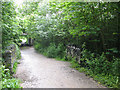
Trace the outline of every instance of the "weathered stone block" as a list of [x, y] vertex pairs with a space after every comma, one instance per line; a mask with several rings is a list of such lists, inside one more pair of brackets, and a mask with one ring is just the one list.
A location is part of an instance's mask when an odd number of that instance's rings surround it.
[[13, 67], [16, 60], [16, 46], [15, 45], [11, 45], [9, 46], [8, 46], [6, 51], [5, 54], [5, 64], [6, 68], [9, 68], [12, 75], [13, 71]]

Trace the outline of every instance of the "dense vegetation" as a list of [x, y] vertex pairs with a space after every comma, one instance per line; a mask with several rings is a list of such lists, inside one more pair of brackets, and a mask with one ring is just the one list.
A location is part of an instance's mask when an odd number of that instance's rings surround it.
[[[10, 75], [10, 70], [5, 67], [4, 63], [5, 51], [6, 51], [8, 46], [12, 44], [15, 44], [16, 48], [16, 58], [19, 59], [20, 59], [21, 55], [20, 57], [20, 51], [18, 46], [19, 36], [22, 31], [20, 31], [19, 22], [17, 18], [16, 19], [17, 14], [15, 10], [15, 7], [13, 2], [11, 1], [7, 2], [3, 1], [0, 1], [0, 3], [2, 6], [2, 13], [1, 11], [2, 16], [1, 20], [2, 34], [2, 60], [0, 62], [2, 62], [0, 69], [1, 74], [0, 72], [1, 77], [0, 75], [1, 84], [2, 88], [20, 88], [20, 84], [19, 86], [20, 81], [14, 78]], [[15, 68], [17, 64], [15, 64], [14, 66], [14, 70], [15, 72]]]
[[[120, 25], [119, 18], [119, 11], [118, 4], [120, 3], [101, 3], [97, 2], [97, 3], [68, 2], [60, 3], [54, 2], [50, 2], [47, 4], [34, 3], [32, 2], [29, 4], [26, 2], [27, 5], [30, 5], [26, 12], [28, 11], [30, 13], [24, 13], [28, 16], [33, 18], [27, 18], [28, 22], [32, 22], [25, 26], [29, 28], [29, 25], [33, 25], [31, 29], [32, 29], [32, 33], [34, 30], [33, 38], [35, 39], [34, 44], [35, 49], [41, 53], [49, 57], [56, 58], [64, 58], [65, 56], [66, 45], [72, 45], [82, 49], [81, 54], [82, 52], [82, 56], [81, 59], [82, 63], [80, 65], [76, 63], [73, 64], [73, 67], [79, 68], [80, 71], [84, 71], [91, 76], [95, 78], [94, 79], [99, 81], [100, 83], [104, 84], [109, 87], [118, 87], [119, 85], [119, 56], [119, 52], [120, 48], [118, 48], [120, 44], [118, 40], [120, 39], [119, 29]], [[31, 11], [30, 10], [31, 8], [35, 9]], [[74, 62], [73, 58], [72, 60], [72, 64]], [[27, 29], [25, 30], [29, 32]]]
[[[3, 22], [3, 40], [2, 45], [3, 43], [3, 50], [9, 42], [13, 42], [17, 44], [18, 44], [20, 38], [22, 33], [27, 33], [27, 37], [30, 38], [34, 39], [34, 48], [39, 52], [49, 57], [54, 58], [65, 59], [66, 45], [71, 45], [80, 48], [82, 54], [81, 59], [82, 63], [79, 64], [75, 62], [74, 58], [70, 58], [67, 60], [71, 60], [72, 63], [74, 68], [78, 69], [79, 71], [83, 71], [91, 76], [96, 80], [97, 80], [101, 83], [106, 85], [107, 87], [111, 87], [118, 88], [119, 85], [120, 87], [119, 79], [120, 73], [119, 75], [120, 56], [119, 58], [120, 52], [119, 54], [120, 48], [119, 49], [120, 31], [119, 29], [120, 25], [120, 21], [118, 21], [120, 17], [120, 11], [119, 7], [118, 7], [120, 3], [116, 2], [117, 3], [109, 2], [90, 2], [92, 3], [84, 2], [60, 2], [62, 3], [54, 2], [50, 2], [46, 3], [43, 1], [39, 2], [24, 2], [22, 8], [17, 9], [19, 12], [18, 16], [14, 9], [14, 7], [12, 3], [4, 3], [3, 6], [3, 18], [2, 16]], [[16, 16], [20, 18], [21, 19], [17, 19]]]

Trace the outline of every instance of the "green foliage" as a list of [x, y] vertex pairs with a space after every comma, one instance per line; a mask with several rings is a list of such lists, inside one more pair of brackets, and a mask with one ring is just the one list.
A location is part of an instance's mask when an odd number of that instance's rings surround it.
[[39, 45], [41, 44], [36, 44], [34, 45], [35, 49], [41, 53], [42, 53], [47, 56], [51, 58], [63, 58], [65, 54], [64, 47], [62, 44], [57, 45], [59, 46], [55, 45], [55, 43], [50, 43], [50, 46], [48, 47], [43, 48]]
[[[119, 3], [107, 2], [101, 2], [103, 3], [97, 2], [86, 3], [82, 2], [59, 2], [61, 3], [51, 1], [47, 3], [45, 1], [45, 3], [41, 1], [39, 2], [24, 2], [23, 7], [22, 9], [19, 9], [19, 12], [23, 14], [20, 15], [21, 19], [21, 22], [19, 23], [22, 28], [20, 29], [24, 32], [27, 33], [29, 38], [30, 37], [35, 38], [34, 42], [34, 46], [36, 50], [40, 52], [49, 57], [56, 58], [64, 58], [65, 52], [65, 45], [69, 45], [67, 44], [74, 45], [82, 49], [81, 54], [81, 61], [80, 65], [73, 59], [70, 57], [68, 58], [68, 62], [70, 59], [73, 64], [74, 69], [75, 68], [80, 69], [96, 79], [96, 80], [100, 81], [106, 85], [110, 87], [115, 87], [119, 86], [115, 83], [118, 81], [119, 72], [118, 74], [118, 66], [120, 65], [119, 60], [119, 54], [120, 48], [118, 48], [120, 43], [118, 41], [120, 38], [118, 27], [120, 27], [118, 20], [120, 16], [118, 13], [119, 9], [118, 7]], [[7, 27], [7, 25], [4, 26]], [[27, 7], [26, 9], [24, 8]]]
[[[85, 72], [85, 74], [90, 76], [93, 77], [94, 80], [98, 81], [99, 84], [102, 84], [110, 88], [118, 88], [120, 84], [119, 82], [118, 67], [117, 66], [111, 67], [113, 66], [109, 67], [108, 65], [110, 65], [114, 64], [112, 63], [107, 64], [107, 62], [105, 66], [105, 64], [102, 65], [99, 60], [101, 59], [96, 59], [95, 62], [91, 61], [90, 60], [91, 64], [89, 64], [89, 68], [83, 67], [76, 62], [75, 59], [72, 59], [71, 64], [72, 64], [71, 67], [77, 69], [75, 70], [79, 70], [81, 72]], [[113, 68], [118, 68], [116, 69], [118, 70], [114, 71], [116, 70]], [[103, 58], [105, 57], [101, 56], [99, 56]]]
[[113, 88], [118, 88], [119, 86], [119, 81], [118, 76], [113, 76], [115, 75], [100, 73], [102, 74], [96, 73], [98, 74], [92, 73], [94, 72], [90, 69], [85, 68], [83, 67], [79, 67], [81, 68], [76, 68], [81, 72], [85, 72], [85, 74], [91, 77], [93, 77], [94, 80], [98, 81], [98, 83], [106, 86], [106, 87]]
[[13, 72], [16, 73], [16, 69], [17, 69], [18, 62], [15, 62], [13, 66]]
[[16, 19], [17, 12], [16, 14], [15, 7], [13, 1], [9, 1], [5, 2], [6, 1], [1, 1], [2, 5], [2, 25], [1, 23], [2, 27], [2, 44], [3, 48], [2, 46], [3, 50], [6, 46], [7, 44], [8, 46], [9, 42], [14, 42], [18, 43], [19, 39], [19, 35], [21, 34], [21, 29], [20, 31], [19, 23], [17, 22], [19, 22], [17, 18]]
[[[99, 3], [95, 2], [91, 3], [84, 3], [72, 2], [74, 3], [68, 2], [61, 3], [53, 2], [52, 1], [47, 4], [42, 3], [42, 5], [38, 5], [36, 11], [33, 11], [36, 12], [38, 12], [34, 14], [34, 23], [36, 23], [33, 30], [35, 33], [33, 34], [37, 42], [41, 43], [41, 45], [46, 46], [48, 47], [52, 42], [56, 44], [62, 43], [65, 44], [73, 44], [77, 46], [77, 47], [81, 47], [82, 43], [85, 42], [86, 42], [87, 48], [89, 51], [99, 54], [101, 54], [102, 52], [106, 52], [108, 59], [111, 59], [113, 54], [118, 57], [119, 57], [118, 50], [114, 49], [119, 45], [117, 39], [118, 41], [119, 35], [118, 37], [115, 35], [118, 35], [118, 28], [117, 28], [119, 25], [117, 21], [119, 17], [117, 14], [118, 7], [117, 3]], [[118, 43], [116, 44], [111, 44], [113, 43]], [[114, 22], [114, 26], [112, 25]]]
[[104, 84], [110, 88], [118, 88], [118, 84], [117, 86], [118, 81], [118, 77], [113, 75], [107, 74], [109, 75], [102, 74], [98, 74], [94, 76], [93, 76], [95, 80], [99, 80], [99, 83], [100, 81], [103, 85]]
[[40, 43], [36, 43], [35, 42], [34, 47], [38, 52], [43, 53], [45, 49], [45, 47], [42, 47]]
[[21, 54], [20, 49], [17, 44], [15, 44], [16, 48], [16, 57], [17, 61], [19, 59], [21, 59]]
[[[72, 58], [70, 62], [72, 64], [71, 67], [77, 69], [75, 70], [79, 70], [80, 66], [76, 61], [75, 58]], [[68, 58], [68, 60], [69, 60], [69, 59]]]
[[61, 44], [60, 43], [57, 47], [54, 43], [51, 43], [49, 47], [47, 49], [46, 55], [51, 58], [59, 57], [62, 58], [64, 54], [64, 50], [61, 48], [63, 48]]
[[114, 61], [111, 62], [107, 60], [107, 59], [104, 54], [103, 52], [103, 54], [99, 56], [98, 54], [97, 57], [93, 56], [94, 55], [89, 53], [89, 56], [87, 57], [83, 57], [80, 59], [84, 61], [79, 65], [83, 66], [87, 65], [87, 68], [92, 70], [95, 74], [99, 73], [100, 75], [102, 73], [107, 74], [118, 75], [118, 70], [119, 62], [119, 58], [114, 58]]
[[[75, 60], [70, 61], [72, 62], [72, 67], [78, 69], [80, 71], [84, 72], [88, 75], [89, 75], [94, 78], [94, 79], [107, 86], [108, 87], [118, 88], [119, 84], [119, 69], [120, 67], [119, 68], [120, 61], [119, 63], [120, 59], [118, 58], [112, 57], [114, 58], [113, 61], [109, 61], [105, 56], [103, 52], [101, 55], [96, 55], [95, 57], [95, 54], [90, 52], [86, 49], [84, 48], [82, 52], [81, 63], [79, 64], [75, 62]], [[85, 45], [82, 46], [85, 47]]]
[[14, 78], [10, 79], [4, 79], [3, 77], [2, 86], [3, 84], [2, 88], [21, 88], [19, 84], [20, 84], [20, 81]]
[[57, 56], [57, 52], [56, 45], [53, 43], [51, 43], [49, 47], [47, 49], [46, 55], [51, 58], [55, 58]]
[[3, 72], [1, 72], [2, 80], [2, 88], [21, 88], [19, 84], [20, 84], [20, 80], [13, 78], [10, 76], [10, 70], [9, 69], [5, 69], [5, 66], [1, 66], [0, 70]]
[[[8, 49], [6, 48], [12, 44], [15, 44], [16, 48], [16, 58], [19, 59], [20, 59], [21, 56], [20, 51], [18, 46], [20, 38], [19, 37], [22, 33], [21, 28], [19, 24], [19, 19], [17, 17], [18, 14], [15, 9], [16, 9], [16, 6], [15, 6], [13, 1], [12, 0], [6, 1], [3, 0], [1, 1], [0, 2], [2, 6], [1, 7], [2, 11], [1, 9], [2, 13], [1, 11], [2, 16], [1, 19], [2, 35], [2, 53], [4, 56], [4, 52]], [[21, 88], [19, 84], [20, 82], [20, 81], [14, 78], [13, 79], [11, 75], [10, 77], [10, 71], [9, 69], [5, 69], [5, 66], [2, 65], [0, 68], [1, 74], [2, 77], [0, 78], [2, 82], [2, 88]], [[4, 60], [4, 57], [2, 57], [2, 60]]]

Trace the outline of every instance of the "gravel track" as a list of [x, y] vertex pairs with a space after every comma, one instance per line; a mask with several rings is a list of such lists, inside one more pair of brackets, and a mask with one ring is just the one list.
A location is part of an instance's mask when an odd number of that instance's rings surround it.
[[58, 61], [54, 59], [48, 58], [42, 55], [37, 53], [34, 49], [33, 47], [30, 47], [22, 50], [21, 51], [22, 59], [20, 61], [20, 65], [19, 63], [16, 72], [15, 77], [21, 80], [22, 81], [21, 86], [24, 88], [104, 88], [104, 86], [100, 85], [95, 81], [91, 78], [87, 77], [84, 73], [81, 73], [76, 70], [72, 68], [70, 68], [70, 62]]

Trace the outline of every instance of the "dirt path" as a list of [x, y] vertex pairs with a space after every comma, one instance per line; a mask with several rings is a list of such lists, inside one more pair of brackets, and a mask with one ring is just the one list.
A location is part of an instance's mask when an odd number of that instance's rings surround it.
[[23, 50], [21, 50], [22, 58], [22, 59], [18, 65], [17, 71], [15, 76], [20, 79], [22, 80], [21, 86], [24, 88], [103, 88], [103, 86], [97, 84], [93, 79], [89, 78], [83, 73], [78, 72], [78, 71], [73, 69], [68, 66], [70, 66], [69, 62], [59, 61], [57, 61], [53, 59], [48, 58], [35, 52], [35, 51], [33, 47], [28, 48]]

